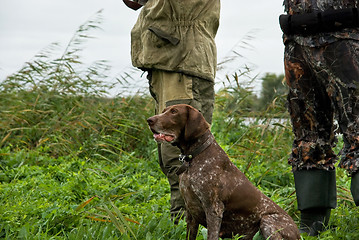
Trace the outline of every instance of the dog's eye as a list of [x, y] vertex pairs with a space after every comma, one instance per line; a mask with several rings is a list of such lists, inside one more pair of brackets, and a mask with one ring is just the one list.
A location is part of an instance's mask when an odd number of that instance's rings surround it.
[[173, 108], [169, 111], [173, 114], [175, 114], [179, 111], [177, 109]]

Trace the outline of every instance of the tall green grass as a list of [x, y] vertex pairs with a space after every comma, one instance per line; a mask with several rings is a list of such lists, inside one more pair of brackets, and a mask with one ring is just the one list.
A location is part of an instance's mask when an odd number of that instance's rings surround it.
[[[147, 126], [145, 119], [153, 114], [153, 100], [146, 94], [109, 97], [108, 92], [112, 86], [103, 83], [105, 66], [96, 64], [86, 68], [80, 61], [81, 42], [88, 31], [95, 28], [100, 19], [97, 15], [81, 26], [60, 57], [51, 58], [48, 52], [41, 54], [0, 84], [0, 162], [0, 238], [7, 239], [177, 239], [185, 239], [185, 224], [182, 220], [177, 226], [170, 221], [169, 206], [169, 186], [157, 163], [157, 147]], [[292, 135], [289, 123], [271, 124], [272, 118], [288, 118], [282, 102], [284, 96], [277, 98], [266, 110], [254, 113], [249, 111], [247, 102], [256, 100], [251, 93], [251, 88], [241, 88], [241, 73], [228, 77], [228, 84], [217, 93], [212, 130], [217, 140], [240, 170], [260, 189], [287, 211], [298, 223], [298, 214], [292, 175], [287, 160], [291, 147]], [[322, 233], [318, 238], [302, 236], [306, 239], [358, 239], [358, 210], [354, 205], [349, 192], [349, 180], [344, 171], [338, 169], [338, 208], [333, 211], [329, 230]], [[248, 125], [244, 122], [243, 116], [257, 118], [256, 123]], [[206, 239], [206, 230], [201, 227], [197, 239]]]

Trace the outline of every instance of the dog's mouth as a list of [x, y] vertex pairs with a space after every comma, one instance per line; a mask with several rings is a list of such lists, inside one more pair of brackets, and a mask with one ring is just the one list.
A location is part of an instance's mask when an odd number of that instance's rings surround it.
[[171, 143], [175, 140], [175, 136], [172, 134], [165, 133], [161, 133], [157, 132], [152, 129], [151, 129], [153, 133], [154, 140], [158, 142], [167, 142]]

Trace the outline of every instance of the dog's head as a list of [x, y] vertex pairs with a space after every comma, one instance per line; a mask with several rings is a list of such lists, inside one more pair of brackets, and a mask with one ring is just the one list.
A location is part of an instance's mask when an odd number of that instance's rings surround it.
[[205, 133], [209, 127], [209, 125], [206, 121], [201, 113], [196, 109], [188, 105], [184, 104], [178, 104], [165, 108], [161, 114], [153, 116], [147, 119], [148, 124], [150, 128], [154, 135], [154, 139], [158, 142], [167, 142], [180, 145], [184, 142], [190, 142], [196, 139]]

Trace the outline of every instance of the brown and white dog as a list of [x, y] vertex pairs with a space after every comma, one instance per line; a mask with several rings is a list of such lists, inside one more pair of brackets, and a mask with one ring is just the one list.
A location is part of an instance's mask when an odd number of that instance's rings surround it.
[[208, 240], [215, 240], [221, 237], [231, 237], [237, 234], [244, 235], [244, 239], [251, 239], [260, 230], [265, 239], [284, 239], [291, 240], [300, 239], [299, 230], [290, 216], [281, 208], [256, 188], [236, 166], [231, 162], [226, 154], [215, 140], [209, 129], [209, 125], [199, 111], [188, 105], [181, 104], [168, 107], [161, 114], [148, 118], [147, 121], [156, 141], [161, 142], [169, 142], [181, 148], [184, 163], [179, 170], [180, 189], [186, 205], [187, 239], [196, 240], [199, 223], [208, 229]]

